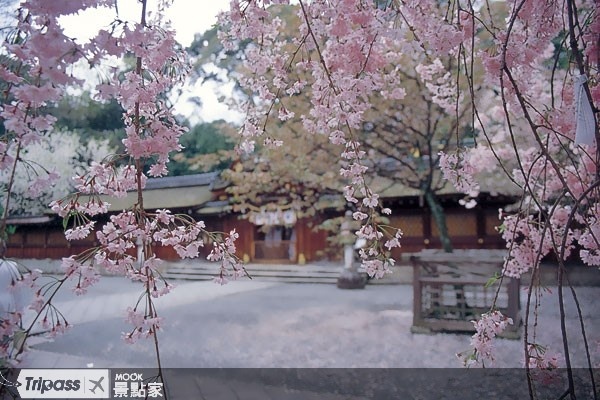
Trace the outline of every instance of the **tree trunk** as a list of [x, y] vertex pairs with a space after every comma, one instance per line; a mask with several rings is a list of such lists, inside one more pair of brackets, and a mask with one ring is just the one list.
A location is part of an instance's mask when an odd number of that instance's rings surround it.
[[438, 229], [440, 242], [444, 251], [450, 253], [453, 251], [452, 245], [448, 232], [444, 210], [435, 194], [429, 190], [425, 190], [424, 195], [431, 212], [434, 221]]

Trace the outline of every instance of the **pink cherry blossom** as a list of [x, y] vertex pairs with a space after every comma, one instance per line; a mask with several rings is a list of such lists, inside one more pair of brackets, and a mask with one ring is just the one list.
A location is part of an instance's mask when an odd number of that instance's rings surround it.
[[504, 331], [508, 326], [513, 324], [512, 319], [504, 316], [501, 312], [495, 310], [490, 312], [483, 314], [479, 320], [473, 322], [476, 332], [471, 339], [471, 344], [474, 350], [473, 354], [463, 360], [467, 363], [474, 362], [484, 364], [488, 361], [493, 364], [495, 359], [494, 354], [494, 350], [493, 339]]

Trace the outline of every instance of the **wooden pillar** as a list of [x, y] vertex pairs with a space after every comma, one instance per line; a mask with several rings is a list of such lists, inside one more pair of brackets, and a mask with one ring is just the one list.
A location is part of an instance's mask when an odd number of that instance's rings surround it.
[[238, 241], [236, 245], [237, 251], [237, 256], [244, 261], [250, 261], [254, 260], [254, 234], [255, 226], [246, 219], [239, 218], [235, 215], [229, 215], [224, 224], [227, 233], [235, 228], [239, 235]]
[[486, 216], [484, 208], [480, 205], [477, 205], [475, 210], [476, 212], [476, 223], [477, 237], [476, 239], [478, 248], [486, 248]]
[[296, 235], [296, 252], [297, 258], [296, 263], [299, 259], [303, 259], [304, 262], [313, 260], [313, 256], [311, 246], [310, 234], [309, 236], [306, 231], [307, 225], [305, 218], [301, 218], [297, 220], [295, 225]]
[[422, 215], [423, 227], [423, 248], [429, 248], [431, 244], [432, 237], [431, 216], [431, 211], [427, 208], [428, 209], [421, 208]]

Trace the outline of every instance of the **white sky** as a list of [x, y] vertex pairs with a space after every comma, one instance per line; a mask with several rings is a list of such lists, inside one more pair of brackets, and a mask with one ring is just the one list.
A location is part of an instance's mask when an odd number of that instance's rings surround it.
[[[190, 46], [195, 33], [209, 30], [216, 22], [216, 16], [219, 11], [227, 9], [229, 5], [229, 0], [174, 0], [172, 7], [168, 10], [167, 15], [172, 22], [172, 26], [176, 31], [176, 39], [185, 47]], [[226, 96], [231, 94], [233, 85], [219, 86], [212, 82], [207, 84], [193, 86], [189, 85], [184, 88], [184, 92], [181, 97], [176, 103], [175, 110], [189, 118], [192, 123], [196, 123], [202, 120], [207, 122], [221, 118], [232, 121], [239, 121], [240, 117], [236, 112], [229, 110], [227, 106], [218, 100], [219, 93]], [[109, 25], [114, 19], [114, 10], [97, 9], [60, 20], [67, 34], [85, 42], [98, 30]], [[119, 8], [119, 15], [122, 20], [138, 21], [141, 8], [140, 3], [136, 0], [119, 0], [117, 4]], [[195, 96], [201, 98], [202, 102], [201, 109], [186, 100]], [[149, 7], [150, 11], [153, 0], [149, 0]]]

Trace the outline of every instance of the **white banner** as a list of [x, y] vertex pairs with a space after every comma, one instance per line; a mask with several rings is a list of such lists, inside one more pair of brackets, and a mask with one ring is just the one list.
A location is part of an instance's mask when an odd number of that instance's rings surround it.
[[250, 221], [259, 226], [264, 225], [270, 226], [283, 225], [293, 225], [296, 223], [297, 219], [296, 213], [292, 210], [288, 210], [284, 211], [279, 210], [277, 211], [261, 211], [257, 213], [250, 213]]

